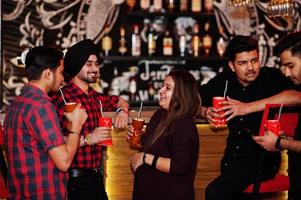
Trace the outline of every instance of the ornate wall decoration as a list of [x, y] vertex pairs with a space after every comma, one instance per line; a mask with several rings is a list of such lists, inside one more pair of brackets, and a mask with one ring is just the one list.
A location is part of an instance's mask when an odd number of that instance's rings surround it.
[[[67, 48], [74, 43], [85, 38], [89, 38], [99, 43], [104, 33], [104, 29], [107, 25], [111, 29], [114, 25], [120, 12], [120, 5], [124, 0], [59, 0], [2, 0], [2, 19], [1, 23], [2, 35], [2, 52], [3, 92], [2, 105], [4, 109], [8, 106], [15, 96], [19, 94], [26, 81], [24, 69], [19, 67], [15, 58], [26, 48], [38, 45], [55, 45], [63, 49]], [[290, 31], [301, 30], [301, 0], [294, 0], [294, 6], [293, 15], [289, 17], [269, 18], [267, 14], [267, 1], [256, 1], [256, 3], [248, 7], [229, 7], [226, 0], [216, 0], [214, 3], [214, 11], [218, 27], [224, 30], [222, 34], [225, 41], [229, 40], [233, 34], [238, 34], [253, 35], [259, 38], [261, 58], [263, 64], [273, 67], [277, 66], [277, 59], [273, 54], [273, 47], [278, 38]], [[105, 84], [113, 84], [113, 79], [110, 83], [108, 80]], [[123, 78], [130, 79], [127, 77], [120, 77]]]
[[103, 31], [106, 26], [113, 27], [119, 14], [119, 5], [123, 1], [113, 0], [15, 0], [17, 1], [4, 0], [2, 6], [3, 13], [2, 22], [2, 34], [3, 38], [2, 42], [3, 48], [3, 70], [4, 74], [3, 87], [3, 102], [4, 110], [14, 97], [20, 93], [20, 90], [26, 82], [24, 69], [18, 67], [16, 56], [21, 53], [23, 49], [40, 45], [54, 45], [63, 49], [67, 48], [76, 42], [85, 38], [93, 39], [97, 44], [103, 35]]

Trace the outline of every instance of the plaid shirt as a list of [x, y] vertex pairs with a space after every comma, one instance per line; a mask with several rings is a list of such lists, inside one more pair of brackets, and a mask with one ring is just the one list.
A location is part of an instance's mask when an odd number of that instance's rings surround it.
[[60, 127], [59, 121], [54, 107], [48, 95], [40, 89], [28, 83], [23, 89], [20, 96], [16, 97], [14, 101], [9, 108], [5, 118], [4, 127], [4, 133], [8, 158], [8, 187], [11, 199], [51, 199], [55, 200], [62, 199], [66, 199], [67, 187], [67, 174], [60, 171], [55, 165], [48, 153], [49, 150], [65, 143]]
[[[100, 109], [100, 105], [99, 101], [101, 101], [103, 106], [103, 111], [115, 111], [117, 108], [117, 103], [120, 97], [114, 96], [106, 96], [101, 94], [97, 92], [91, 88], [89, 88], [88, 95], [83, 92], [77, 85], [70, 81], [66, 86], [62, 88], [65, 100], [68, 102], [76, 102], [81, 103], [83, 108], [85, 108], [88, 115], [88, 117], [85, 123], [82, 128], [81, 135], [85, 135], [92, 132], [98, 125], [98, 119], [101, 114]], [[92, 146], [84, 146], [79, 148], [71, 166], [71, 168], [83, 168], [87, 169], [96, 168], [100, 168], [102, 158], [101, 153], [102, 147], [98, 145], [94, 145]], [[64, 102], [60, 93], [58, 93], [52, 96], [52, 100], [57, 110], [58, 115], [61, 120], [62, 127], [66, 127], [64, 125], [66, 122], [66, 118], [63, 116], [64, 112], [63, 105], [64, 107]], [[65, 130], [63, 132], [67, 135], [69, 131]]]

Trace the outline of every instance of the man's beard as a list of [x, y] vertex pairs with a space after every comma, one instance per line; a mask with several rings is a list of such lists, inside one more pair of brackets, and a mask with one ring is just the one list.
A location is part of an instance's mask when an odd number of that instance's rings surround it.
[[92, 76], [88, 75], [91, 73], [87, 73], [87, 75], [83, 77], [84, 78], [82, 79], [88, 83], [95, 83], [97, 80], [99, 76], [97, 73], [94, 77], [94, 75], [96, 73], [92, 73], [91, 72]]

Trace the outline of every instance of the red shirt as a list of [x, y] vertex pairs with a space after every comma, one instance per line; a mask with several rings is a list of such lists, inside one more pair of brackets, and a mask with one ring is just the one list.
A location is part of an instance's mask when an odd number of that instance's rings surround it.
[[51, 199], [55, 200], [62, 199], [66, 199], [67, 174], [60, 171], [54, 164], [48, 153], [49, 150], [65, 143], [61, 130], [58, 118], [54, 107], [48, 95], [40, 89], [32, 85], [28, 84], [23, 89], [20, 96], [16, 97], [10, 106], [7, 112], [4, 123], [4, 134], [6, 146], [8, 162], [8, 187], [11, 199]]
[[[103, 111], [115, 111], [117, 108], [117, 103], [120, 97], [114, 96], [109, 96], [103, 95], [97, 92], [91, 88], [89, 88], [88, 95], [81, 90], [77, 85], [70, 81], [67, 85], [62, 88], [65, 100], [68, 102], [76, 102], [81, 103], [83, 108], [85, 108], [88, 115], [88, 117], [85, 123], [82, 128], [81, 135], [85, 135], [92, 132], [98, 125], [98, 119], [101, 115], [100, 109], [100, 105], [99, 101], [101, 101], [103, 106]], [[88, 169], [101, 167], [101, 160], [102, 158], [101, 153], [102, 147], [98, 145], [93, 145], [91, 146], [84, 146], [79, 148], [71, 166], [71, 168], [83, 168]], [[58, 93], [52, 96], [52, 100], [56, 108], [58, 115], [61, 120], [61, 124], [63, 128], [66, 122], [66, 118], [63, 116], [64, 112], [63, 105], [64, 107], [64, 102], [59, 91]], [[64, 130], [65, 135], [67, 135], [69, 131]]]

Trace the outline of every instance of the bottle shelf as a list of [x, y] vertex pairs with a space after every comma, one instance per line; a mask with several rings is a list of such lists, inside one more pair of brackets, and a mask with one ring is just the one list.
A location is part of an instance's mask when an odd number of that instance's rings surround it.
[[202, 56], [197, 57], [187, 56], [182, 56], [184, 57], [178, 56], [138, 56], [140, 57], [134, 56], [102, 56], [102, 60], [103, 59], [105, 63], [118, 62], [128, 62], [133, 61], [137, 62], [141, 60], [146, 60], [153, 61], [151, 60], [166, 61], [184, 61], [191, 62], [196, 61], [194, 62], [199, 62], [211, 64], [221, 65], [225, 63], [225, 59], [218, 57], [212, 56], [208, 57]]
[[171, 11], [163, 12], [157, 12], [139, 11], [127, 11], [126, 14], [128, 17], [132, 17], [149, 18], [153, 18], [157, 16], [164, 16], [169, 18], [186, 17], [192, 17], [198, 19], [202, 19], [207, 20], [205, 19], [210, 19], [214, 18], [214, 13], [212, 12], [201, 12], [197, 13], [189, 12], [169, 12]]

